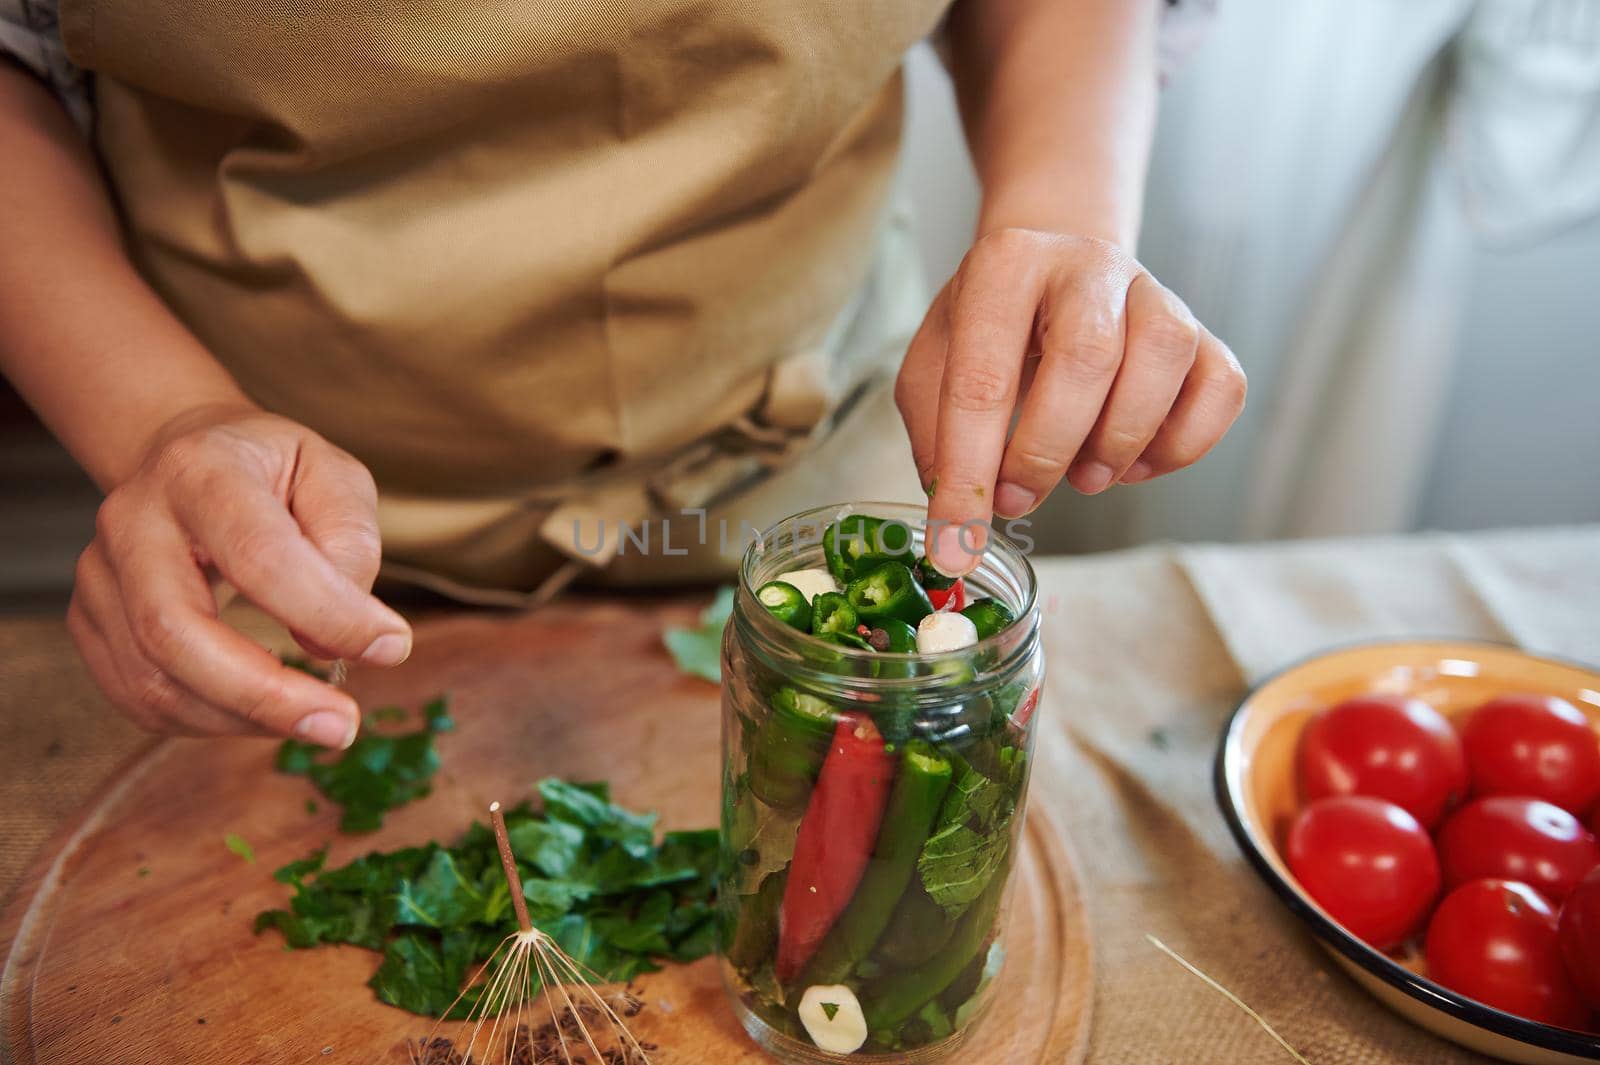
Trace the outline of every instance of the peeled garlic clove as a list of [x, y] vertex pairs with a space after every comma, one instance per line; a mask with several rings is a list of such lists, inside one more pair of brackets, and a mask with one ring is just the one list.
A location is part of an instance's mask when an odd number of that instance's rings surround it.
[[806, 988], [797, 1011], [800, 1020], [816, 1046], [824, 1051], [840, 1054], [851, 1054], [865, 1044], [868, 1033], [862, 1009], [854, 993], [845, 985], [817, 985]]
[[974, 645], [978, 642], [977, 630], [973, 622], [963, 614], [952, 612], [936, 612], [922, 618], [917, 631], [917, 651], [925, 655], [957, 650]]
[[790, 584], [800, 591], [808, 603], [812, 602], [817, 595], [825, 593], [837, 593], [840, 589], [829, 570], [821, 568], [814, 568], [785, 572], [775, 579]]

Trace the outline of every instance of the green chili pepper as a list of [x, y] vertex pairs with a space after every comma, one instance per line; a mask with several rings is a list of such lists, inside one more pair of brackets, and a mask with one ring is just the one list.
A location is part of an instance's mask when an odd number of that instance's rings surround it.
[[940, 590], [949, 590], [960, 578], [947, 576], [938, 571], [929, 558], [925, 555], [918, 559], [915, 565], [915, 574], [919, 582], [925, 589]]
[[856, 609], [842, 593], [828, 592], [816, 596], [812, 605], [811, 631], [813, 635], [822, 636], [832, 633], [846, 633], [857, 636], [856, 629], [859, 623]]
[[927, 594], [917, 582], [908, 566], [897, 562], [886, 562], [850, 583], [844, 593], [861, 622], [870, 626], [885, 618], [895, 618], [914, 626], [933, 609]]
[[784, 686], [773, 695], [770, 713], [762, 724], [753, 746], [749, 777], [750, 790], [769, 806], [791, 811], [804, 806], [826, 753], [836, 717], [835, 709], [823, 699]]
[[946, 990], [958, 979], [987, 944], [999, 911], [1010, 863], [997, 870], [982, 894], [961, 918], [945, 947], [919, 967], [883, 978], [862, 1000], [863, 1011], [869, 1031], [892, 1029], [910, 1017], [922, 1006]]
[[816, 984], [833, 984], [841, 982], [857, 964], [865, 959], [884, 932], [916, 870], [917, 859], [939, 813], [952, 777], [952, 764], [923, 741], [914, 740], [906, 744], [870, 862], [847, 907], [841, 913], [794, 986], [800, 990]]
[[1015, 615], [1008, 607], [992, 598], [985, 597], [976, 600], [966, 606], [961, 613], [973, 622], [980, 640], [997, 634], [1015, 621]]
[[909, 624], [897, 618], [880, 618], [870, 623], [865, 642], [875, 651], [898, 653], [914, 653], [916, 649], [916, 630]]
[[841, 585], [865, 574], [884, 562], [893, 560], [910, 561], [913, 557], [911, 529], [903, 522], [862, 515], [851, 515], [829, 525], [823, 533], [823, 549], [827, 567]]
[[[908, 624], [896, 618], [879, 618], [872, 622], [864, 641], [875, 651], [901, 654], [914, 653], [916, 649], [916, 631]], [[918, 675], [918, 664], [911, 661], [876, 660], [872, 664], [871, 676], [883, 678], [905, 678]]]
[[736, 927], [727, 950], [728, 961], [741, 971], [753, 969], [771, 956], [777, 942], [779, 913], [787, 879], [787, 868], [766, 876], [755, 894], [740, 897]]
[[870, 651], [874, 649], [867, 639], [855, 632], [836, 631], [823, 634], [818, 638], [839, 646], [846, 646], [861, 650]]
[[786, 582], [774, 581], [761, 586], [756, 593], [757, 598], [775, 618], [787, 625], [803, 632], [810, 632], [812, 609], [801, 590]]
[[943, 908], [929, 896], [920, 883], [913, 883], [898, 902], [893, 916], [875, 951], [875, 955], [896, 968], [911, 968], [922, 964], [941, 950], [950, 939], [957, 923], [947, 917]]

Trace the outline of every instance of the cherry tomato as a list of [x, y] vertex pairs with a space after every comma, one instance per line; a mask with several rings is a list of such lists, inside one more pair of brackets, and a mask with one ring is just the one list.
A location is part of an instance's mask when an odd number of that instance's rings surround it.
[[1373, 695], [1345, 701], [1316, 715], [1303, 730], [1296, 755], [1301, 793], [1308, 802], [1335, 795], [1361, 795], [1388, 800], [1408, 811], [1430, 830], [1468, 794], [1467, 761], [1458, 734], [1440, 713], [1420, 700], [1395, 696]]
[[1557, 697], [1522, 694], [1497, 697], [1471, 713], [1461, 730], [1475, 795], [1513, 794], [1543, 799], [1582, 817], [1600, 798], [1600, 744], [1586, 717], [1568, 702]]
[[1526, 883], [1554, 904], [1560, 904], [1589, 872], [1600, 865], [1600, 843], [1572, 814], [1552, 804], [1535, 799], [1507, 796], [1492, 796], [1474, 801], [1450, 817], [1438, 834], [1436, 844], [1447, 891], [1473, 879], [1496, 878]]
[[1421, 927], [1440, 891], [1441, 875], [1433, 844], [1415, 817], [1392, 803], [1368, 797], [1344, 796], [1319, 800], [1302, 810], [1291, 827], [1285, 853], [1291, 871], [1309, 895], [1352, 934], [1379, 950], [1393, 949]]
[[1559, 942], [1568, 973], [1579, 993], [1592, 1008], [1600, 1009], [1600, 868], [1589, 874], [1568, 897], [1561, 910], [1559, 918]]
[[1558, 941], [1557, 915], [1548, 902], [1528, 885], [1497, 879], [1483, 879], [1464, 884], [1447, 895], [1434, 914], [1426, 936], [1425, 949], [1429, 979], [1484, 1004], [1527, 1019], [1568, 1028], [1582, 1028], [1589, 1017], [1565, 969]]

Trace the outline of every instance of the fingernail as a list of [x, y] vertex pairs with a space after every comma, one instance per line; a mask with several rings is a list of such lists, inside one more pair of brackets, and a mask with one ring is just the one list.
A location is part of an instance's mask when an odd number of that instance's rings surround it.
[[294, 728], [295, 735], [305, 741], [332, 749], [347, 749], [356, 737], [356, 723], [349, 716], [333, 711], [318, 711], [307, 715], [298, 721]]
[[360, 656], [362, 662], [383, 667], [395, 666], [405, 661], [409, 655], [412, 647], [412, 637], [407, 633], [386, 633], [376, 638]]
[[995, 494], [995, 511], [1006, 517], [1018, 517], [1026, 513], [1034, 506], [1037, 497], [1034, 493], [1016, 484], [1004, 482], [997, 487]]
[[1132, 464], [1119, 481], [1123, 484], [1134, 484], [1147, 480], [1153, 475], [1154, 469], [1151, 463], [1141, 459]]
[[936, 569], [946, 576], [953, 577], [964, 576], [976, 568], [987, 539], [977, 525], [943, 524], [935, 533], [933, 548], [930, 558]]
[[1108, 465], [1097, 461], [1092, 461], [1079, 466], [1075, 476], [1071, 478], [1072, 482], [1081, 492], [1092, 495], [1104, 490], [1112, 481], [1114, 472]]

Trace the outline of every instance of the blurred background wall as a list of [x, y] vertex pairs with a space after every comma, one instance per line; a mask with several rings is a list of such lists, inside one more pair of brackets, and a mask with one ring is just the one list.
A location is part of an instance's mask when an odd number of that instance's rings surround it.
[[[1211, 32], [1164, 93], [1139, 257], [1233, 347], [1252, 379], [1248, 410], [1230, 437], [1201, 465], [1167, 479], [1087, 500], [1059, 492], [1035, 517], [1043, 550], [1102, 549], [1155, 539], [1224, 539], [1374, 533], [1600, 520], [1600, 34], [1600, 1], [1584, 0], [1222, 0]], [[931, 285], [948, 277], [970, 240], [978, 190], [963, 150], [947, 77], [930, 49], [914, 54], [910, 71], [911, 120], [905, 175]]]

